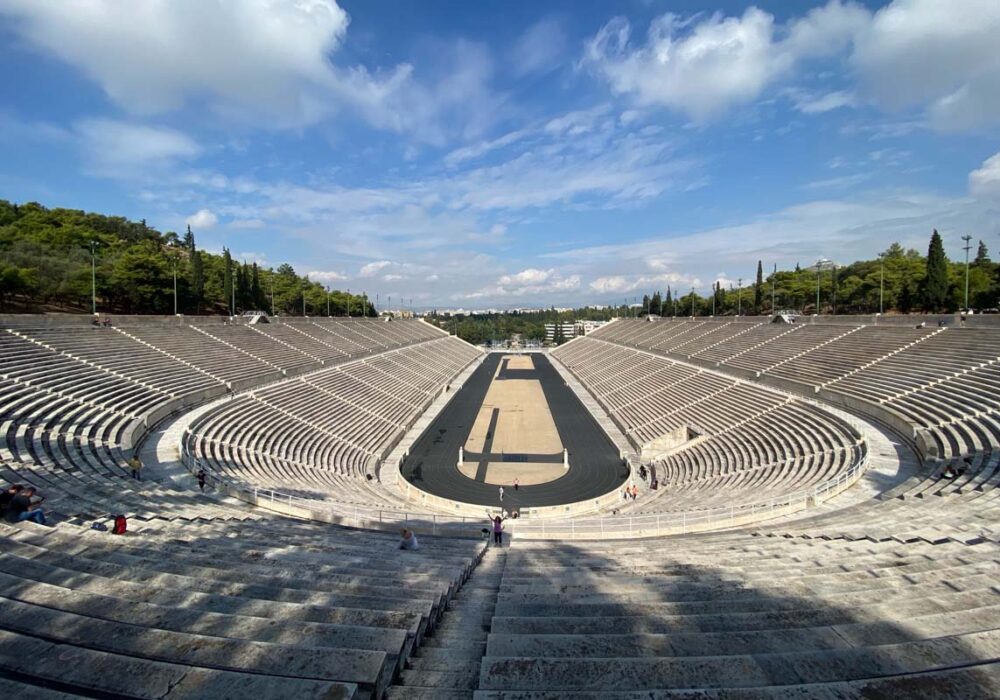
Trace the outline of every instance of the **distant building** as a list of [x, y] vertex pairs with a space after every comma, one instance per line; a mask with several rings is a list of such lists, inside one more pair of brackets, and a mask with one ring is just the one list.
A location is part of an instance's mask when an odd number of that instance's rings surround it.
[[[604, 325], [607, 321], [580, 320], [576, 321], [560, 323], [562, 340], [568, 340], [580, 336], [588, 335], [599, 328]], [[546, 323], [545, 328], [546, 334], [545, 339], [547, 343], [555, 343], [557, 323]]]

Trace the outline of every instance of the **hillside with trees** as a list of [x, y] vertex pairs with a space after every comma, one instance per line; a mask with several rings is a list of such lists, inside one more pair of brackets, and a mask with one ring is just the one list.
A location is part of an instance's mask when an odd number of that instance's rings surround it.
[[171, 231], [163, 233], [140, 221], [61, 208], [48, 209], [37, 203], [16, 204], [0, 199], [0, 310], [23, 312], [44, 311], [91, 312], [94, 289], [98, 312], [136, 314], [174, 314], [175, 292], [178, 314], [232, 314], [254, 309], [282, 315], [303, 315], [303, 300], [308, 315], [326, 315], [328, 306], [332, 315], [376, 315], [375, 307], [361, 296], [327, 289], [321, 284], [299, 275], [286, 263], [274, 269], [232, 259], [228, 249], [217, 255], [198, 248], [190, 227], [181, 235]]

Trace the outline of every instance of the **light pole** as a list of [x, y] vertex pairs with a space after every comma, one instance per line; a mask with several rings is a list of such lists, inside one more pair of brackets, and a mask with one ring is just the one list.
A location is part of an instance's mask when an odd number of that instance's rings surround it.
[[836, 315], [836, 300], [837, 288], [836, 269], [836, 265], [834, 262], [831, 267], [831, 276], [832, 298], [832, 315]]
[[172, 258], [173, 266], [173, 289], [174, 311], [175, 317], [178, 313], [177, 281], [177, 265], [178, 261], [175, 255]]
[[[231, 316], [235, 317], [236, 313], [235, 300], [235, 292], [236, 280], [235, 269], [234, 271], [231, 266], [230, 278], [231, 280]], [[230, 266], [234, 265], [231, 261]]]
[[716, 304], [717, 290], [713, 288], [712, 293], [712, 313], [713, 319], [716, 314]]
[[972, 235], [967, 234], [961, 238], [967, 243], [964, 248], [965, 252], [965, 265], [966, 269], [965, 278], [965, 290], [964, 299], [965, 297], [964, 311], [968, 313], [969, 305], [969, 253], [971, 246]]
[[327, 292], [326, 296], [327, 306], [327, 316], [330, 317], [330, 290], [329, 285], [327, 285], [326, 292]]
[[303, 314], [302, 314], [305, 319], [306, 316], [306, 290], [307, 288], [304, 284], [303, 289]]
[[92, 262], [92, 314], [96, 316], [96, 249], [99, 245], [97, 241], [92, 240], [90, 243]]
[[691, 316], [694, 317], [695, 315], [695, 289], [692, 285], [691, 292]]
[[351, 315], [351, 295], [349, 287], [347, 290], [347, 313], [348, 319]]
[[269, 277], [270, 294], [271, 304], [271, 315], [273, 316], [275, 315], [274, 310], [274, 302], [273, 279], [273, 273]]
[[741, 317], [742, 285], [742, 278], [738, 278], [738, 312], [737, 317]]
[[814, 312], [814, 315], [819, 315], [820, 311], [820, 296], [821, 272], [825, 264], [829, 262], [826, 258], [819, 258], [816, 263], [816, 304]]

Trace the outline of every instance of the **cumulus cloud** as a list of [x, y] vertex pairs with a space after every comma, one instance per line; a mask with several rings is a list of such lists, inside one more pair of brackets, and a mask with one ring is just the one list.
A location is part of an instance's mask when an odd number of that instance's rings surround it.
[[840, 50], [868, 16], [867, 11], [856, 5], [833, 0], [825, 6], [815, 9], [784, 27], [776, 26], [773, 15], [752, 6], [739, 17], [726, 17], [718, 12], [704, 19], [667, 13], [652, 20], [644, 43], [635, 46], [632, 41], [632, 28], [628, 20], [619, 17], [610, 21], [587, 43], [582, 64], [591, 68], [606, 81], [615, 93], [632, 95], [639, 104], [660, 105], [682, 112], [697, 120], [705, 120], [717, 116], [732, 105], [749, 102], [780, 77], [786, 75], [804, 59], [830, 54]]
[[491, 298], [511, 296], [520, 297], [528, 295], [556, 295], [571, 292], [578, 290], [581, 284], [581, 278], [579, 274], [563, 275], [554, 268], [546, 269], [527, 268], [519, 272], [501, 275], [497, 280], [495, 285], [482, 288], [470, 294], [462, 295], [457, 295], [457, 298]]
[[213, 212], [208, 209], [203, 208], [185, 219], [185, 223], [195, 229], [202, 229], [214, 227], [218, 222], [218, 218]]
[[330, 283], [347, 279], [347, 276], [339, 272], [334, 271], [313, 270], [305, 273], [305, 276], [314, 281], [326, 283]]
[[599, 294], [606, 295], [638, 291], [645, 293], [652, 291], [665, 289], [668, 285], [675, 288], [683, 288], [685, 292], [691, 287], [698, 287], [702, 284], [698, 277], [675, 272], [669, 272], [655, 275], [613, 275], [598, 277], [589, 284], [590, 289]]
[[453, 42], [437, 51], [443, 58], [436, 71], [417, 80], [412, 63], [370, 69], [364, 65], [340, 66], [332, 61], [345, 41], [350, 17], [334, 0], [275, 1], [271, 0], [173, 0], [169, 2], [122, 2], [118, 0], [90, 0], [72, 3], [0, 0], [0, 16], [26, 43], [77, 68], [97, 85], [121, 108], [135, 115], [147, 116], [175, 110], [191, 103], [207, 107], [224, 120], [276, 127], [297, 127], [318, 123], [347, 109], [376, 128], [409, 133], [423, 141], [440, 143], [447, 134], [476, 133], [492, 124], [504, 101], [487, 85], [492, 75], [492, 60], [486, 48], [467, 42]]
[[388, 260], [381, 260], [379, 261], [371, 262], [362, 266], [359, 271], [358, 276], [363, 278], [372, 277], [378, 274], [382, 270], [394, 264]]
[[985, 160], [980, 168], [973, 171], [969, 174], [969, 181], [970, 191], [976, 196], [1000, 195], [1000, 152]]

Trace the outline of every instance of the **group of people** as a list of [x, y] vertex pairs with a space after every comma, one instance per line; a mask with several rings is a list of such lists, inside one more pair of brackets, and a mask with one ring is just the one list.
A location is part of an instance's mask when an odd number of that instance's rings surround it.
[[622, 496], [624, 501], [632, 500], [636, 500], [638, 495], [638, 489], [637, 485], [633, 484], [630, 486], [626, 485], [622, 492]]
[[0, 496], [0, 513], [7, 522], [13, 523], [29, 521], [42, 525], [46, 525], [46, 518], [40, 504], [44, 501], [44, 497], [38, 496], [34, 487], [15, 484], [6, 489]]

